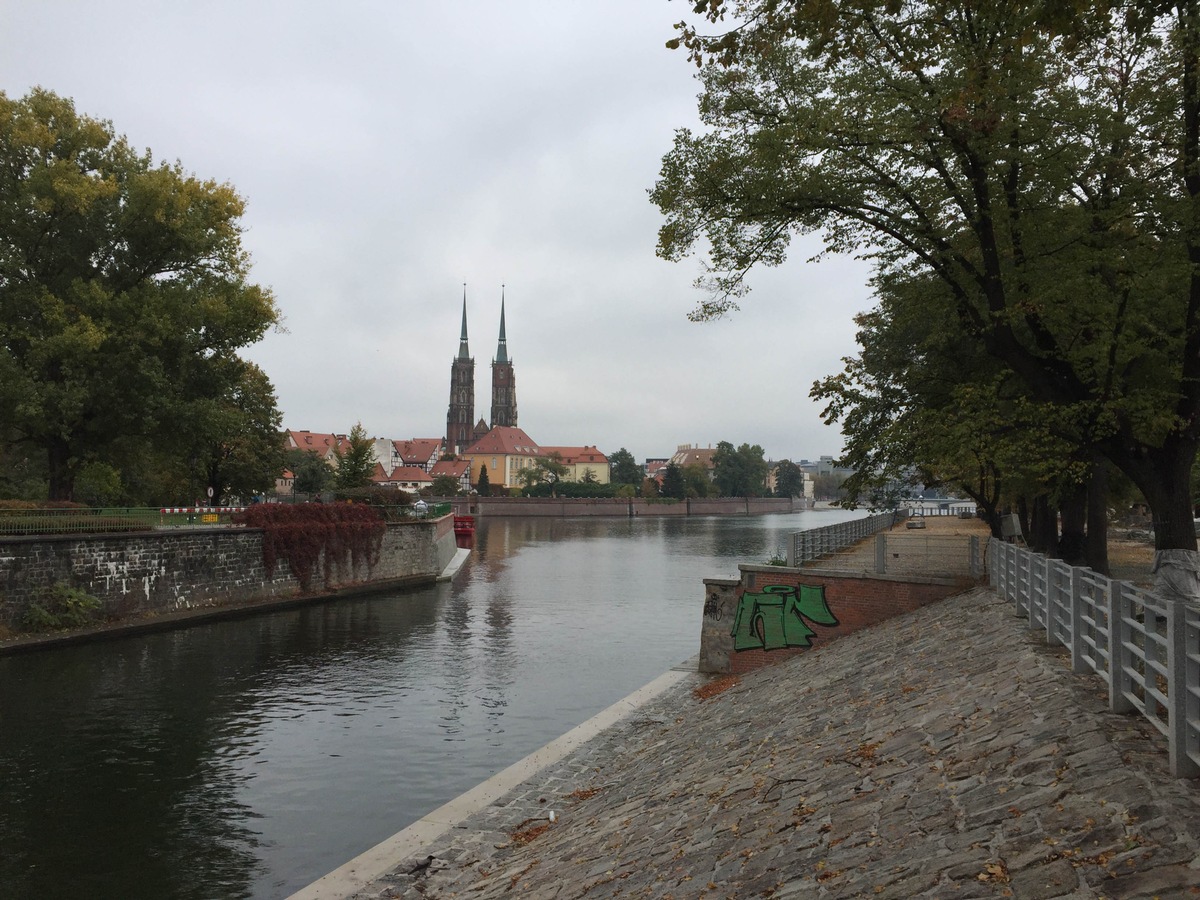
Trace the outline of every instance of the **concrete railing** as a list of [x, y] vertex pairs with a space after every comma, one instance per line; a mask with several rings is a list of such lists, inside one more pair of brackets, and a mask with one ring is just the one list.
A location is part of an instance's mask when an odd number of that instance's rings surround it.
[[1138, 711], [1168, 739], [1171, 773], [1178, 777], [1200, 777], [1200, 607], [1164, 598], [1082, 567], [1074, 567], [993, 538], [989, 543], [988, 567], [991, 586], [1002, 598], [1014, 604], [1017, 614], [1028, 619], [1029, 627], [1045, 632], [1046, 641], [1070, 648], [1073, 672], [1099, 674], [1107, 683], [1110, 708], [1116, 712]]
[[819, 528], [793, 533], [787, 545], [787, 566], [794, 567], [836, 553], [872, 535], [891, 527], [895, 523], [902, 520], [904, 512], [887, 512]]

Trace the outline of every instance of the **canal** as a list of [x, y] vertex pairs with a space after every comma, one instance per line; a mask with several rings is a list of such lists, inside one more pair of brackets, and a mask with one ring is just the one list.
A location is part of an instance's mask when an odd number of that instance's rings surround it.
[[168, 632], [0, 659], [0, 898], [284, 898], [697, 653], [705, 577], [735, 577], [737, 562], [763, 562], [780, 552], [789, 533], [861, 515], [838, 510], [756, 517], [607, 520], [496, 519], [480, 523], [475, 554], [453, 582], [417, 591], [369, 596]]

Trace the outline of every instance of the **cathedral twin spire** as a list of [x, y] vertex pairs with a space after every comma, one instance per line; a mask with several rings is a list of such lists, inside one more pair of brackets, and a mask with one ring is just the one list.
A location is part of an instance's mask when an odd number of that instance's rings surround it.
[[[452, 364], [450, 400], [447, 418], [446, 449], [451, 453], [461, 452], [478, 438], [481, 429], [471, 426], [474, 415], [474, 361], [469, 352], [466, 312], [466, 287], [464, 283], [462, 320], [459, 352]], [[517, 409], [513, 363], [508, 355], [506, 338], [504, 289], [502, 285], [502, 298], [499, 337], [496, 355], [492, 363], [492, 398], [490, 427], [480, 421], [484, 431], [500, 426], [517, 427]]]

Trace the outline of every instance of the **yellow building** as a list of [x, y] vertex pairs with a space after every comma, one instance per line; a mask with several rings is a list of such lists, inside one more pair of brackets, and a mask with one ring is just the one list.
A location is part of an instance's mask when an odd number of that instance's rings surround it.
[[497, 426], [490, 429], [459, 455], [470, 463], [470, 479], [473, 486], [478, 484], [481, 467], [486, 467], [489, 485], [510, 488], [521, 487], [519, 472], [533, 466], [538, 458], [544, 455], [542, 450], [521, 428], [510, 426]]
[[558, 455], [560, 462], [568, 468], [568, 472], [564, 477], [564, 481], [583, 482], [589, 472], [594, 476], [592, 480], [598, 484], [610, 484], [610, 466], [607, 457], [594, 446], [572, 447], [564, 447], [542, 446], [541, 451], [544, 456]]

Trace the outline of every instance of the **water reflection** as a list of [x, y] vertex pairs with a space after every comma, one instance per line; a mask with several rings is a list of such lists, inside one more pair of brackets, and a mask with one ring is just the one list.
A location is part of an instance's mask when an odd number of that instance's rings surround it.
[[0, 659], [0, 898], [281, 897], [328, 871], [696, 653], [703, 595], [701, 577], [732, 577], [738, 561], [761, 562], [775, 553], [785, 533], [834, 521], [810, 515], [734, 519], [496, 520], [481, 523], [474, 557], [453, 586], [357, 599], [121, 641]]

